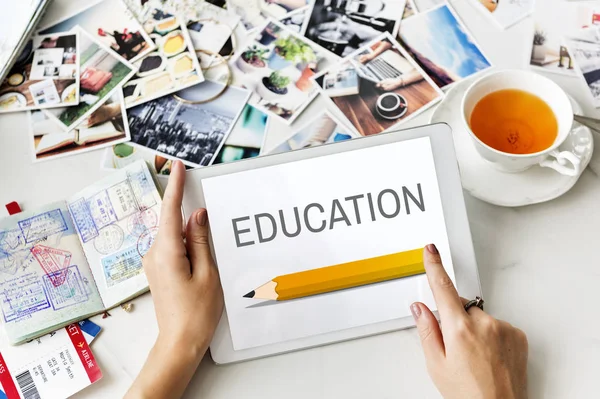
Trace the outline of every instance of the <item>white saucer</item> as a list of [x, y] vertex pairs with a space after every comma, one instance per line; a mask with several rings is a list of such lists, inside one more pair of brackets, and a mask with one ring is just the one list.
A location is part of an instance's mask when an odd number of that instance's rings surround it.
[[[539, 203], [555, 199], [570, 190], [581, 176], [570, 177], [562, 175], [552, 169], [535, 166], [523, 172], [517, 173], [508, 173], [500, 172], [478, 154], [464, 125], [460, 110], [462, 97], [473, 80], [466, 80], [459, 83], [449, 91], [443, 101], [434, 112], [431, 118], [431, 123], [447, 123], [453, 130], [454, 143], [460, 170], [463, 188], [471, 195], [481, 200], [498, 206], [515, 207]], [[580, 157], [583, 171], [590, 162], [594, 146], [592, 134], [588, 128], [575, 123], [572, 132], [559, 150], [573, 150]], [[574, 112], [578, 114], [582, 112], [581, 106], [571, 97]]]

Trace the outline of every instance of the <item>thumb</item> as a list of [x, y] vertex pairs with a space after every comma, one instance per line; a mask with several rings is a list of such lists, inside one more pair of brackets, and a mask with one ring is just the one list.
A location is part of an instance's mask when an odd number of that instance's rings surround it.
[[186, 247], [191, 263], [192, 275], [201, 271], [207, 267], [212, 267], [214, 262], [210, 251], [209, 242], [209, 237], [208, 218], [206, 209], [202, 208], [195, 211], [191, 216], [187, 224], [186, 237]]
[[436, 362], [445, 357], [445, 348], [441, 331], [437, 320], [429, 308], [425, 304], [418, 302], [411, 304], [410, 309], [416, 323], [416, 325], [423, 349], [427, 362]]

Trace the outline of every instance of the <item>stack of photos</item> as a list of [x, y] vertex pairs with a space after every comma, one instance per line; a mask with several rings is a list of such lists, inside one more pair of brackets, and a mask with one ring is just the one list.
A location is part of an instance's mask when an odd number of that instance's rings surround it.
[[469, 0], [469, 2], [477, 8], [486, 16], [492, 20], [502, 29], [506, 29], [510, 27], [524, 19], [532, 13], [535, 5], [535, 0]]
[[175, 92], [199, 83], [205, 80], [192, 42], [182, 17], [171, 14], [159, 8], [149, 8], [149, 17], [144, 24], [144, 28], [150, 35], [158, 49], [139, 60], [134, 64], [138, 69], [136, 77], [124, 86], [123, 92], [127, 108], [132, 107]]
[[79, 59], [80, 67], [80, 100], [79, 105], [71, 107], [55, 108], [45, 111], [49, 116], [53, 117], [64, 126], [65, 131], [71, 130], [92, 113], [125, 84], [135, 73], [135, 67], [106, 48], [83, 30], [76, 28], [79, 33], [81, 55]]
[[346, 1], [314, 0], [302, 31], [305, 37], [335, 54], [344, 57], [348, 55], [380, 35], [383, 32], [389, 32], [394, 38], [398, 31], [400, 20], [405, 8], [406, 0], [366, 0], [358, 2]]
[[79, 64], [78, 35], [75, 31], [50, 35], [36, 35], [28, 43], [4, 81], [0, 86], [0, 113], [36, 109], [78, 105], [79, 101]]
[[32, 111], [31, 116], [33, 157], [34, 161], [41, 161], [75, 154], [96, 149], [102, 148], [130, 140], [129, 131], [126, 122], [121, 91], [117, 91], [98, 108], [70, 130], [65, 132], [64, 125], [40, 110]]
[[530, 47], [527, 48], [530, 68], [537, 70], [571, 76], [578, 76], [577, 71], [574, 66], [574, 62], [563, 38], [576, 36], [585, 21], [580, 21], [579, 4], [566, 2], [562, 0], [546, 0], [544, 4], [537, 3], [533, 17], [535, 25]]
[[277, 146], [267, 152], [269, 154], [274, 154], [297, 150], [303, 148], [307, 148], [343, 141], [357, 137], [354, 133], [352, 133], [347, 129], [329, 112], [325, 112], [315, 118], [315, 119], [299, 129]]
[[41, 34], [47, 34], [72, 30], [75, 26], [79, 26], [96, 40], [102, 43], [121, 57], [131, 62], [136, 61], [154, 49], [155, 45], [139, 23], [121, 0], [104, 0], [76, 14], [59, 21], [43, 20], [40, 25]]
[[402, 45], [436, 84], [441, 88], [446, 88], [454, 83], [489, 69], [492, 65], [458, 16], [449, 5], [442, 5], [426, 12], [420, 13], [402, 23], [399, 37]]
[[230, 133], [251, 94], [246, 90], [230, 87], [214, 100], [209, 100], [222, 90], [222, 85], [207, 80], [201, 84], [178, 92], [174, 95], [162, 97], [128, 109], [127, 114], [132, 144], [149, 149], [166, 158], [183, 160], [184, 164], [195, 167], [210, 165]]
[[[402, 47], [387, 33], [385, 33], [343, 60], [341, 64], [330, 69], [313, 78], [324, 95], [332, 100], [359, 133], [364, 136], [380, 133], [415, 116], [441, 100], [443, 93]], [[336, 82], [343, 90], [338, 89], [330, 82]], [[348, 84], [343, 83], [348, 79]]]
[[262, 150], [265, 139], [268, 126], [268, 116], [263, 112], [250, 105], [246, 105], [235, 125], [231, 133], [225, 142], [214, 161], [213, 164], [226, 163], [244, 159], [252, 158], [260, 155]]
[[274, 115], [289, 124], [293, 122], [297, 117], [315, 97], [317, 93], [310, 79], [320, 68], [321, 61], [325, 61], [322, 53], [313, 43], [298, 35], [288, 30], [278, 22], [272, 21], [258, 31], [254, 36], [239, 52], [236, 59], [232, 60], [236, 81], [253, 92], [252, 104], [270, 115]]

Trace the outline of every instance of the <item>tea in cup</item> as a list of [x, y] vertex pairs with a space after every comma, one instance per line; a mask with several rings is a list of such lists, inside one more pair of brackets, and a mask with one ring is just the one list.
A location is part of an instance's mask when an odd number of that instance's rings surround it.
[[573, 176], [579, 175], [581, 171], [580, 159], [570, 151], [559, 151], [558, 147], [569, 137], [573, 123], [573, 112], [571, 103], [565, 92], [555, 83], [547, 78], [532, 72], [516, 70], [507, 70], [489, 74], [474, 82], [466, 92], [462, 104], [462, 115], [466, 126], [479, 154], [500, 170], [506, 172], [520, 172], [538, 164], [543, 167], [549, 167], [564, 175]]

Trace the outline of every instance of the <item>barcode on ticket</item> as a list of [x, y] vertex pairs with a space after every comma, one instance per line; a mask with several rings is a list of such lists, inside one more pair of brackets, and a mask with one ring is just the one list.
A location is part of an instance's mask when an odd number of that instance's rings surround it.
[[23, 395], [24, 399], [41, 399], [34, 381], [31, 375], [29, 370], [27, 370], [22, 373], [16, 376], [16, 379], [19, 386]]

